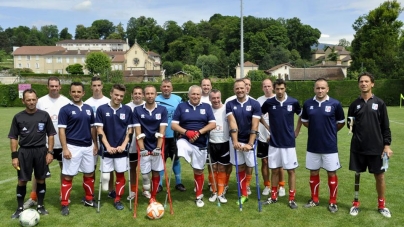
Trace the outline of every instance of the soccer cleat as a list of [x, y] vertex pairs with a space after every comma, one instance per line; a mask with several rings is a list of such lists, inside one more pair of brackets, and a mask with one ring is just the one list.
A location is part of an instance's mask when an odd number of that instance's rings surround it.
[[195, 202], [198, 208], [199, 207], [203, 207], [204, 205], [203, 198], [203, 194], [199, 196], [195, 199]]
[[269, 195], [271, 192], [271, 188], [269, 186], [265, 186], [265, 188], [263, 190], [262, 195]]
[[305, 208], [309, 208], [318, 206], [319, 204], [319, 202], [315, 202], [311, 199], [310, 199], [307, 204], [304, 205]]
[[88, 207], [98, 208], [98, 204], [93, 200], [85, 200], [84, 202], [84, 206], [90, 206]]
[[147, 198], [150, 199], [151, 197], [151, 196], [150, 192], [145, 190], [145, 191], [142, 192], [142, 195]]
[[328, 207], [329, 211], [332, 213], [336, 213], [338, 210], [338, 206], [336, 204], [330, 203]]
[[116, 194], [115, 190], [113, 190], [108, 193], [108, 197], [111, 198], [115, 199], [116, 198]]
[[355, 216], [357, 216], [359, 212], [359, 208], [356, 206], [352, 206], [350, 209], [350, 215]]
[[127, 200], [133, 200], [136, 196], [135, 192], [130, 191], [129, 196], [128, 194]]
[[157, 193], [160, 193], [163, 189], [162, 185], [159, 185], [157, 191]]
[[250, 186], [247, 186], [247, 195], [251, 195], [252, 192], [251, 191]]
[[212, 194], [209, 199], [210, 202], [215, 202], [218, 196], [217, 197], [217, 193], [212, 193]]
[[62, 206], [61, 210], [61, 214], [64, 216], [70, 215], [69, 214], [69, 206]]
[[261, 203], [264, 205], [267, 205], [277, 203], [277, 199], [268, 198], [265, 202]]
[[229, 188], [229, 186], [227, 184], [224, 188], [224, 190], [223, 194], [225, 195], [227, 192]]
[[280, 188], [279, 186], [278, 195], [280, 197], [282, 197], [286, 195], [285, 188], [281, 186]]
[[26, 209], [31, 208], [29, 207], [35, 206], [37, 205], [37, 201], [36, 201], [31, 198], [30, 198], [23, 204], [23, 208]]
[[20, 215], [23, 211], [23, 207], [20, 207], [12, 214], [11, 219], [18, 219]]
[[175, 189], [182, 192], [186, 191], [186, 189], [184, 185], [180, 183], [181, 184], [177, 184], [175, 187]]
[[49, 213], [45, 208], [42, 204], [42, 206], [38, 205], [37, 210], [37, 212], [41, 215], [48, 215]]
[[293, 200], [290, 200], [289, 203], [289, 207], [292, 209], [297, 209], [298, 207], [297, 203]]
[[384, 216], [384, 217], [391, 218], [391, 214], [388, 208], [381, 208], [383, 209], [378, 209], [378, 212]]
[[226, 200], [225, 195], [223, 192], [223, 194], [218, 196], [218, 198], [221, 204], [222, 203], [227, 203], [227, 198]]
[[241, 201], [241, 204], [243, 204], [248, 201], [248, 197], [246, 196], [240, 196], [242, 197], [238, 200], [236, 202], [237, 206], [238, 204], [239, 206]]
[[124, 205], [119, 201], [115, 201], [117, 202], [114, 202], [114, 207], [118, 210], [123, 210], [124, 209]]

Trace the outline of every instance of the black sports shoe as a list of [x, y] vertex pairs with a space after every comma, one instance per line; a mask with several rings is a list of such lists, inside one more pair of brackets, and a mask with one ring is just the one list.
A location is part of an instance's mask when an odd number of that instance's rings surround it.
[[62, 206], [61, 213], [64, 217], [65, 216], [69, 215], [69, 206]]
[[40, 205], [38, 205], [37, 210], [37, 212], [41, 215], [48, 215], [49, 213], [45, 208], [42, 204], [42, 206]]
[[12, 214], [11, 219], [15, 219], [19, 218], [20, 214], [23, 212], [23, 208], [21, 207], [20, 207]]
[[162, 185], [159, 185], [157, 191], [157, 193], [160, 193], [163, 189]]
[[180, 183], [181, 184], [177, 184], [175, 187], [175, 189], [182, 192], [186, 191], [186, 189], [184, 185]]
[[85, 200], [84, 202], [84, 206], [95, 207], [93, 208], [98, 208], [98, 204], [93, 200]]

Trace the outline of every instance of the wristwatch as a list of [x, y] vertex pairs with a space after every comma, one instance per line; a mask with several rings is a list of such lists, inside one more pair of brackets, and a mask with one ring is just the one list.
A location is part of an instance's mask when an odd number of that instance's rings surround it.
[[46, 153], [53, 155], [54, 155], [54, 151], [52, 150], [51, 150]]

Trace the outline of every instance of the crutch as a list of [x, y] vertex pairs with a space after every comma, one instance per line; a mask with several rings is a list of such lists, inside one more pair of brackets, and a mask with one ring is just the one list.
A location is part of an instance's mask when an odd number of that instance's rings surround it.
[[[133, 133], [132, 133], [130, 134], [129, 135], [129, 139], [128, 144], [127, 144], [125, 149], [127, 153], [127, 159], [128, 175], [128, 190], [130, 196], [131, 190], [131, 184], [130, 167], [130, 159], [129, 155], [130, 157], [129, 149], [132, 142]], [[130, 197], [129, 208], [130, 212], [132, 209], [132, 197]]]
[[136, 141], [136, 146], [138, 157], [137, 169], [136, 173], [137, 177], [136, 175], [135, 193], [134, 210], [134, 212], [133, 217], [135, 218], [137, 217], [137, 213], [138, 197], [138, 183], [140, 168], [140, 149], [138, 144]]
[[255, 141], [253, 149], [254, 161], [254, 165], [256, 181], [257, 194], [258, 200], [258, 211], [260, 212], [262, 211], [261, 200], [260, 186], [259, 182], [258, 171], [258, 167], [256, 154], [257, 144], [257, 139], [255, 139]]
[[[169, 188], [171, 184], [171, 179], [173, 170], [174, 160], [176, 156], [175, 155], [174, 153], [173, 155], [171, 169], [169, 176], [168, 182]], [[168, 194], [167, 192], [165, 199], [164, 208], [166, 208], [168, 198]], [[163, 154], [163, 158], [165, 161], [164, 152]], [[164, 164], [165, 166], [165, 162], [164, 160]]]
[[103, 165], [104, 154], [105, 150], [104, 144], [102, 142], [103, 135], [101, 134], [98, 135], [100, 146], [101, 155], [100, 164], [100, 171], [101, 173], [99, 179], [99, 187], [98, 200], [97, 213], [100, 213], [100, 205], [101, 199], [102, 183]]
[[216, 183], [215, 175], [213, 169], [213, 167], [211, 159], [211, 155], [210, 151], [211, 152], [209, 144], [209, 134], [208, 132], [207, 137], [208, 137], [207, 144], [208, 157], [210, 169], [213, 176], [213, 183], [216, 189], [216, 194], [217, 194], [216, 198], [217, 202], [217, 206], [220, 207], [221, 205], [221, 204], [218, 197], [219, 196], [218, 193], [218, 185]]
[[239, 210], [242, 211], [241, 194], [240, 188], [241, 184], [240, 186], [239, 170], [238, 164], [237, 151], [238, 150], [234, 149], [235, 159], [236, 176], [237, 186], [238, 194]]
[[[170, 181], [167, 174], [165, 160], [164, 156], [165, 146], [165, 137], [163, 137], [162, 148], [162, 156], [164, 169], [164, 173], [166, 181], [167, 194], [170, 206], [170, 213], [171, 215], [174, 214], [172, 203], [172, 201], [170, 191]], [[166, 207], [166, 204], [165, 205]]]

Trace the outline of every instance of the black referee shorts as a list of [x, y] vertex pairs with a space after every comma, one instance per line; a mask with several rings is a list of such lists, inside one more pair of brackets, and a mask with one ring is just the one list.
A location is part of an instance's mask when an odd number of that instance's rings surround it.
[[[228, 140], [227, 142], [221, 143], [210, 143], [209, 141], [209, 151], [211, 158], [212, 164], [218, 163], [224, 165], [229, 165], [230, 163], [230, 146]], [[207, 160], [207, 163], [209, 163], [209, 160]]]
[[266, 142], [257, 141], [257, 157], [262, 159], [263, 158], [267, 158], [268, 156], [268, 154], [269, 144]]
[[178, 151], [176, 143], [176, 139], [174, 138], [165, 138], [164, 155], [164, 161], [167, 161], [168, 157], [172, 158], [170, 159], [172, 160], [175, 153], [175, 160], [177, 160], [179, 159], [178, 155]]
[[62, 162], [63, 150], [62, 148], [57, 148], [59, 149], [54, 149], [54, 159], [55, 159], [60, 162]]
[[48, 150], [46, 146], [42, 146], [44, 147], [24, 148], [20, 147], [19, 150], [19, 158], [18, 156], [20, 168], [18, 172], [18, 179], [22, 181], [31, 181], [32, 173], [34, 171], [35, 178], [41, 180], [46, 178], [50, 174], [48, 165], [46, 163], [46, 156]]
[[385, 172], [385, 169], [381, 170], [383, 163], [381, 156], [382, 155], [365, 155], [352, 152], [350, 152], [350, 158], [349, 169], [356, 172], [365, 172], [368, 168], [368, 172], [373, 174], [377, 174]]

